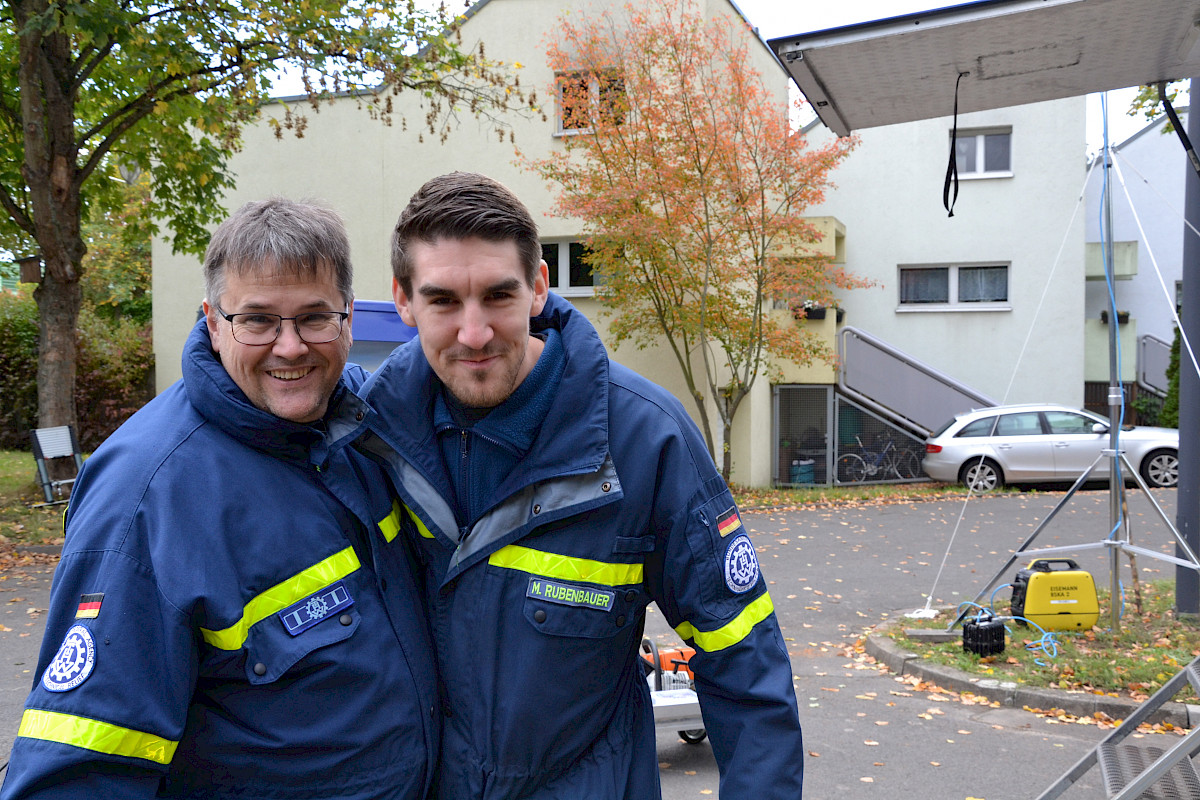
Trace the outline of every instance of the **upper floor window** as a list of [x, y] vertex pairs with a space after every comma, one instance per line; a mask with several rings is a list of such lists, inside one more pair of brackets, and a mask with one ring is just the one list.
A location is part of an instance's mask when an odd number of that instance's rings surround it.
[[624, 117], [624, 80], [616, 70], [604, 70], [596, 72], [576, 72], [559, 74], [556, 78], [558, 97], [557, 133], [561, 134], [584, 133], [591, 131], [597, 115], [605, 115], [601, 118], [606, 122], [621, 123]]
[[955, 154], [959, 178], [1012, 177], [1011, 151], [1011, 129], [989, 129], [958, 131], [955, 141]]
[[542, 258], [547, 264], [549, 275], [549, 288], [560, 295], [571, 296], [592, 295], [595, 280], [590, 267], [586, 262], [587, 248], [579, 241], [562, 241], [560, 242], [543, 242], [542, 247]]
[[899, 270], [900, 306], [902, 310], [941, 310], [1008, 309], [1008, 265], [977, 265], [900, 266]]

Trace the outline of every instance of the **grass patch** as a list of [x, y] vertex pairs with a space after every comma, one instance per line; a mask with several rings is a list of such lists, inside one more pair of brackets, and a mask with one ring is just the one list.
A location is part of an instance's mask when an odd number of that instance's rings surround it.
[[57, 505], [34, 509], [33, 504], [44, 502], [44, 497], [37, 482], [36, 471], [32, 454], [26, 451], [0, 450], [0, 544], [36, 545], [61, 543], [65, 505]]
[[[1038, 687], [1088, 691], [1143, 701], [1200, 653], [1200, 624], [1195, 620], [1177, 618], [1174, 612], [1174, 580], [1158, 580], [1141, 584], [1142, 600], [1141, 613], [1136, 613], [1132, 587], [1126, 590], [1125, 607], [1118, 632], [1108, 628], [1110, 608], [1107, 591], [1098, 591], [1100, 617], [1095, 627], [1085, 632], [1056, 632], [1049, 645], [1042, 645], [1040, 632], [1034, 627], [1022, 627], [1006, 619], [1006, 650], [998, 655], [984, 657], [964, 651], [960, 639], [945, 643], [931, 643], [905, 635], [907, 629], [945, 629], [957, 612], [953, 610], [942, 611], [935, 620], [903, 619], [885, 632], [902, 647], [931, 663], [949, 666], [971, 674]], [[1190, 686], [1175, 696], [1178, 702], [1198, 702]], [[1011, 609], [999, 605], [996, 610], [1001, 617], [1009, 614]]]

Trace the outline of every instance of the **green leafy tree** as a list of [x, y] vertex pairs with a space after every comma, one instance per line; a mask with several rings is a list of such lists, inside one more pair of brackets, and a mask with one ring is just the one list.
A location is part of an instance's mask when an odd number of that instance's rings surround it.
[[153, 173], [154, 189], [141, 214], [126, 220], [131, 234], [156, 231], [157, 220], [165, 222], [177, 250], [201, 252], [209, 228], [224, 214], [219, 200], [234, 182], [226, 163], [239, 144], [242, 127], [257, 117], [277, 69], [289, 67], [301, 78], [310, 102], [287, 110], [275, 129], [303, 133], [305, 109], [341, 93], [350, 93], [385, 123], [391, 122], [393, 93], [412, 89], [425, 100], [427, 129], [444, 134], [458, 108], [475, 114], [517, 105], [525, 101], [502, 65], [488, 61], [481, 49], [463, 49], [453, 20], [404, 0], [185, 0], [166, 4], [145, 0], [4, 0], [0, 15], [0, 204], [6, 213], [0, 221], [0, 247], [20, 256], [40, 252], [45, 275], [34, 295], [39, 309], [38, 422], [44, 426], [75, 423], [76, 327], [83, 291], [85, 241], [82, 224], [123, 206], [122, 184], [109, 178], [117, 167]]
[[117, 208], [99, 210], [83, 227], [83, 236], [87, 248], [82, 279], [83, 305], [92, 308], [97, 316], [110, 322], [129, 321], [141, 326], [149, 326], [152, 316], [151, 282], [152, 278], [151, 243], [149, 233], [136, 222], [146, 214], [151, 197], [149, 173], [126, 172], [112, 177], [123, 182], [124, 202]]
[[[563, 137], [563, 152], [526, 163], [559, 190], [557, 213], [582, 220], [599, 297], [606, 306], [616, 340], [645, 348], [665, 341], [676, 359], [695, 403], [709, 450], [729, 480], [733, 459], [728, 445], [737, 411], [758, 377], [783, 360], [805, 363], [832, 355], [785, 310], [787, 306], [829, 305], [834, 288], [863, 285], [816, 252], [819, 235], [804, 217], [806, 208], [821, 201], [831, 170], [849, 153], [856, 140], [839, 139], [814, 149], [789, 124], [789, 105], [771, 92], [754, 66], [750, 46], [756, 39], [743, 20], [721, 15], [707, 20], [676, 0], [652, 0], [598, 16], [563, 16], [548, 58], [555, 72], [563, 126], [579, 134]], [[719, 424], [724, 445], [718, 453], [714, 428]], [[710, 398], [720, 420], [710, 419]]]
[[[1127, 114], [1132, 117], [1140, 114], [1148, 121], [1152, 121], [1162, 114], [1164, 110], [1157, 85], [1142, 85], [1133, 99]], [[1166, 94], [1173, 107], [1177, 107], [1180, 90], [1184, 88], [1185, 81], [1173, 81], [1166, 84]], [[1168, 121], [1164, 128], [1164, 132], [1173, 132], [1173, 125]]]
[[1181, 338], [1180, 329], [1176, 326], [1166, 374], [1168, 381], [1168, 390], [1158, 417], [1156, 424], [1165, 427], [1178, 428], [1180, 377]]

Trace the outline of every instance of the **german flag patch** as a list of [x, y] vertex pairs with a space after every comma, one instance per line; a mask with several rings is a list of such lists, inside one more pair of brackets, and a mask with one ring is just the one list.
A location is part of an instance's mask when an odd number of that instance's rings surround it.
[[103, 593], [82, 594], [75, 617], [77, 619], [93, 619], [98, 617], [104, 596]]
[[742, 528], [742, 524], [735, 505], [731, 506], [728, 510], [722, 513], [717, 519], [717, 528], [721, 537], [724, 537]]

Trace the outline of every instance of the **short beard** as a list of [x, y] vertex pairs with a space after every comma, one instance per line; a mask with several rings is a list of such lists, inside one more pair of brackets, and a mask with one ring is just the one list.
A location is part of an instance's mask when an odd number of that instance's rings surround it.
[[[454, 398], [462, 405], [469, 408], [493, 408], [501, 404], [516, 391], [519, 384], [518, 378], [527, 352], [527, 342], [526, 346], [520, 347], [515, 360], [511, 362], [506, 362], [504, 372], [497, 376], [500, 380], [498, 384], [491, 382], [491, 386], [480, 380], [468, 379], [457, 383], [466, 384], [452, 386], [444, 381], [444, 385]], [[485, 350], [484, 355], [491, 355]], [[487, 378], [493, 378], [490, 374]]]

